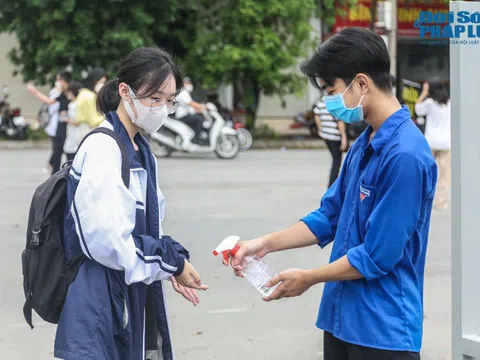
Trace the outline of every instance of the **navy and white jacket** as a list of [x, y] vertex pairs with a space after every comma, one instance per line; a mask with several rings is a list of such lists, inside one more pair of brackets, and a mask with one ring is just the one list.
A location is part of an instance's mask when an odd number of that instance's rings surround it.
[[127, 150], [130, 164], [130, 184], [128, 190], [124, 185], [121, 175], [121, 152], [115, 140], [104, 134], [94, 134], [88, 137], [77, 153], [68, 180], [68, 201], [64, 230], [65, 257], [67, 261], [83, 251], [86, 257], [75, 280], [70, 286], [58, 326], [55, 342], [55, 357], [67, 360], [142, 360], [146, 358], [146, 351], [159, 349], [157, 357], [166, 360], [174, 359], [167, 317], [163, 280], [179, 275], [183, 270], [188, 253], [182, 246], [166, 236], [162, 236], [161, 222], [164, 218], [165, 200], [158, 186], [156, 158], [152, 155], [147, 141], [139, 133], [134, 139], [140, 151], [136, 152], [126, 130], [115, 112], [110, 112], [102, 126], [114, 130], [123, 141]]

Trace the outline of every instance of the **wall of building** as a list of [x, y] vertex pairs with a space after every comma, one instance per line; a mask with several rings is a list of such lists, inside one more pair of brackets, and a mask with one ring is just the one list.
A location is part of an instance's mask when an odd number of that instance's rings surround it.
[[[7, 58], [7, 54], [12, 48], [16, 46], [16, 40], [13, 35], [2, 33], [0, 36], [0, 86], [6, 85], [9, 89], [9, 101], [12, 106], [21, 108], [23, 114], [27, 120], [34, 120], [41, 103], [28, 92], [21, 76], [13, 76], [14, 67]], [[49, 90], [44, 88], [41, 90], [47, 91]]]
[[[290, 119], [300, 112], [306, 111], [312, 107], [314, 103], [318, 101], [319, 97], [318, 92], [305, 77], [303, 92], [301, 95], [297, 96], [292, 94], [285, 97], [283, 105], [281, 99], [277, 96], [261, 96], [258, 112], [258, 116], [260, 120], [264, 120], [284, 118]], [[312, 28], [311, 37], [314, 42], [319, 44], [322, 37], [322, 23], [318, 18], [312, 17], [310, 20], [310, 24]], [[302, 76], [304, 75], [300, 73], [299, 64], [294, 70]], [[313, 55], [314, 49], [310, 49], [308, 56]], [[305, 59], [299, 59], [299, 63], [304, 60]]]
[[[303, 95], [298, 97], [295, 95], [289, 95], [285, 97], [283, 104], [281, 99], [277, 96], [261, 96], [260, 101], [258, 112], [258, 116], [260, 119], [265, 118], [289, 118], [294, 116], [298, 113], [307, 110], [310, 106], [309, 102], [308, 95], [305, 90]], [[281, 105], [285, 105], [284, 107]]]

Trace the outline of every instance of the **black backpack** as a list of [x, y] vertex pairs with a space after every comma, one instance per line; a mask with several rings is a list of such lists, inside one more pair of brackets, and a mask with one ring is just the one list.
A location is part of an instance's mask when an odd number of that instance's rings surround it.
[[[25, 319], [32, 329], [32, 308], [36, 311], [41, 318], [47, 322], [57, 324], [61, 314], [69, 285], [74, 281], [81, 264], [85, 258], [82, 252], [68, 262], [64, 259], [63, 228], [67, 198], [67, 183], [68, 175], [72, 166], [72, 162], [66, 162], [60, 171], [56, 173], [38, 187], [34, 193], [30, 208], [26, 238], [26, 247], [22, 254], [23, 285], [26, 299], [23, 309]], [[115, 139], [122, 153], [122, 177], [124, 184], [128, 189], [130, 180], [130, 169], [126, 150], [124, 145], [116, 133], [106, 128], [97, 128], [85, 136], [81, 143], [80, 147], [88, 136], [97, 133], [102, 133], [110, 136]]]

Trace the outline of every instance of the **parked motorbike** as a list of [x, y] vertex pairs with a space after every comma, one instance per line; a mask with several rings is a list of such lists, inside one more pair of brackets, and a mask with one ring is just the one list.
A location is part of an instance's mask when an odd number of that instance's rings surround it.
[[231, 159], [237, 156], [240, 149], [240, 144], [237, 131], [226, 126], [226, 122], [212, 103], [206, 103], [206, 110], [203, 114], [206, 120], [204, 124], [204, 130], [200, 136], [205, 140], [206, 145], [201, 145], [192, 143], [195, 133], [189, 126], [182, 122], [171, 117], [167, 118], [158, 132], [150, 134], [150, 144], [153, 154], [158, 157], [168, 157], [175, 151], [191, 153], [208, 153], [214, 152], [219, 157], [223, 159]]
[[23, 116], [21, 116], [21, 112], [20, 108], [12, 108], [7, 100], [8, 100], [9, 93], [8, 89], [5, 85], [4, 87], [0, 89], [0, 135], [7, 138], [7, 139], [24, 140], [27, 138], [27, 124]]
[[294, 117], [294, 121], [290, 126], [291, 129], [306, 128], [308, 128], [312, 137], [319, 137], [317, 126], [314, 119], [313, 112], [314, 111], [306, 111], [308, 112], [303, 112], [299, 113]]

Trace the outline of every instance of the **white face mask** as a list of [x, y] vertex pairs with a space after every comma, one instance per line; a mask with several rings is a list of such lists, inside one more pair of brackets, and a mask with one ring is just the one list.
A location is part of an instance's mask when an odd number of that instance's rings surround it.
[[102, 81], [101, 83], [97, 83], [94, 88], [94, 91], [98, 94], [104, 85], [104, 84]]
[[185, 84], [185, 89], [190, 93], [192, 92], [194, 88], [192, 84], [187, 84], [186, 86]]
[[61, 82], [57, 80], [55, 83], [55, 88], [60, 91], [62, 90], [62, 86]]
[[139, 100], [135, 98], [135, 94], [131, 88], [129, 88], [129, 92], [136, 110], [137, 110], [137, 117], [135, 117], [134, 112], [128, 101], [124, 100], [123, 101], [125, 108], [133, 123], [140, 127], [148, 133], [152, 133], [158, 131], [163, 124], [163, 123], [168, 116], [168, 110], [166, 105], [158, 107], [158, 112], [152, 112], [149, 106], [143, 105]]

